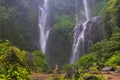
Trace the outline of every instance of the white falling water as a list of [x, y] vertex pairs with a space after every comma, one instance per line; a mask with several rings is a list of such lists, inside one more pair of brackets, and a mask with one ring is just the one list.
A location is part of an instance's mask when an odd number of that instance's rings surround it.
[[39, 17], [39, 24], [40, 34], [40, 38], [39, 40], [40, 44], [41, 50], [45, 55], [46, 50], [46, 46], [47, 40], [48, 39], [50, 30], [46, 24], [47, 17], [48, 13], [47, 15], [48, 11], [47, 13], [48, 9], [48, 0], [44, 0], [44, 4], [41, 8], [41, 6], [39, 6], [39, 12], [40, 10]]
[[85, 10], [84, 8], [85, 12], [85, 15], [87, 20], [89, 20], [89, 10], [87, 0], [84, 0], [84, 6]]
[[[84, 8], [86, 20], [82, 25], [82, 30], [78, 35], [79, 30], [78, 32], [79, 29], [78, 29], [80, 26], [81, 25], [77, 23], [74, 29], [74, 41], [72, 49], [72, 54], [70, 62], [72, 64], [76, 62], [79, 58], [80, 57], [79, 46], [82, 46], [82, 51], [84, 51], [84, 35], [86, 28], [87, 23], [89, 19], [89, 11], [88, 7], [87, 0], [84, 0]], [[80, 21], [75, 21], [78, 22]], [[76, 17], [78, 17], [77, 15]], [[77, 20], [78, 20], [78, 19], [77, 18]], [[76, 37], [77, 36], [79, 37]]]

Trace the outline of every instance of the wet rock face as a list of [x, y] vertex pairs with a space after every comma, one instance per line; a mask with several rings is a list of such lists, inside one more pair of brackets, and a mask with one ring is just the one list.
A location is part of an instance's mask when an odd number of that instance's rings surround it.
[[103, 36], [102, 33], [102, 29], [101, 20], [99, 16], [92, 18], [89, 22], [88, 20], [87, 27], [87, 28], [84, 35], [85, 37], [85, 53], [87, 53], [88, 52], [88, 48], [93, 44], [101, 40], [102, 40]]
[[[77, 49], [76, 58], [80, 59], [78, 58], [80, 57], [86, 53], [88, 53], [88, 50], [91, 46], [93, 44], [101, 40], [102, 40], [102, 29], [101, 20], [99, 16], [95, 17], [92, 18], [88, 21], [82, 23], [81, 21], [81, 23], [76, 25], [73, 31], [74, 31], [74, 43], [73, 48], [75, 49], [75, 53]], [[75, 46], [78, 45], [77, 47]]]
[[77, 43], [77, 40], [81, 34], [83, 29], [83, 24], [81, 23], [79, 24], [77, 24], [74, 29], [73, 32], [74, 34], [73, 39], [74, 37], [74, 42]]

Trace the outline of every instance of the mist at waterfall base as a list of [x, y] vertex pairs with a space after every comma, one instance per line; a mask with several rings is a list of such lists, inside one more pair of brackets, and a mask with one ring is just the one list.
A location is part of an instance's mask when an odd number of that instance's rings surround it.
[[[52, 18], [51, 13], [52, 0], [51, 1], [47, 0], [40, 0], [39, 13], [39, 33], [40, 39], [39, 37], [40, 48], [41, 50], [45, 55], [47, 59], [48, 63], [51, 68], [54, 68], [54, 65], [57, 64], [61, 67], [65, 64], [70, 63], [74, 63], [84, 54], [88, 52], [88, 48], [93, 44], [101, 40], [102, 38], [101, 20], [100, 17], [95, 17], [91, 18], [89, 13], [90, 9], [88, 9], [92, 6], [87, 5], [91, 2], [93, 2], [95, 1], [86, 2], [89, 0], [76, 0], [76, 2], [79, 1], [79, 2], [75, 4], [76, 8], [76, 25], [74, 29], [74, 30], [70, 31], [72, 32], [73, 31], [73, 36], [74, 40], [72, 45], [72, 43], [67, 46], [62, 46], [60, 45], [68, 42], [61, 43], [58, 38], [58, 40], [55, 40], [56, 35], [55, 34], [55, 30], [53, 30], [52, 26], [53, 22], [49, 22], [54, 18]], [[64, 54], [66, 52], [64, 52], [66, 48], [70, 51], [68, 52], [70, 53]], [[79, 12], [83, 12], [82, 13], [78, 14]], [[95, 3], [91, 3], [93, 4]], [[81, 17], [82, 15], [82, 19]]]

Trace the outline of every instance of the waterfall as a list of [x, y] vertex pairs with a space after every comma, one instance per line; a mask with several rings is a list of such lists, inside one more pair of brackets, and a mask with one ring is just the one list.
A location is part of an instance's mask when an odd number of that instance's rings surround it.
[[[82, 55], [84, 52], [84, 35], [86, 28], [87, 23], [89, 19], [89, 12], [87, 0], [84, 0], [83, 5], [84, 3], [84, 9], [86, 21], [81, 25], [82, 24], [78, 23], [80, 21], [76, 21], [76, 25], [74, 29], [74, 42], [72, 48], [72, 55], [70, 61], [71, 64], [75, 63], [79, 58], [81, 54]], [[79, 20], [77, 18], [79, 17], [77, 16], [76, 15], [76, 20]], [[76, 11], [76, 13], [77, 13], [77, 12]]]
[[85, 12], [85, 15], [87, 20], [89, 20], [89, 10], [87, 0], [84, 0], [84, 6], [85, 10], [84, 8]]
[[44, 2], [43, 6], [39, 5], [39, 23], [40, 35], [40, 39], [39, 39], [41, 51], [45, 54], [46, 50], [46, 46], [49, 35], [50, 30], [46, 24], [47, 20], [48, 10], [48, 0], [44, 0]]

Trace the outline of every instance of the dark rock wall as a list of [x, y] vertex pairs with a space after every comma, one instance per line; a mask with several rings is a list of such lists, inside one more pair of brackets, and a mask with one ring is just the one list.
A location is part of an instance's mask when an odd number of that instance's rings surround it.
[[100, 17], [97, 16], [97, 17], [92, 18], [89, 22], [88, 20], [87, 27], [87, 28], [85, 32], [85, 53], [87, 53], [90, 46], [95, 43], [101, 40], [102, 40], [103, 37], [102, 32], [102, 25]]

